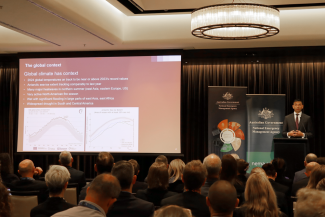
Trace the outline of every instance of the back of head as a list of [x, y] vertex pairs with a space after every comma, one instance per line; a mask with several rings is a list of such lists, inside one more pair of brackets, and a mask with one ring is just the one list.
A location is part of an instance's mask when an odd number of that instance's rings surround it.
[[184, 169], [183, 176], [185, 189], [190, 190], [198, 190], [201, 188], [205, 181], [206, 175], [207, 174], [206, 169], [200, 160], [192, 160], [191, 162], [187, 163]]
[[321, 165], [325, 165], [325, 157], [318, 157], [316, 160], [317, 163]]
[[127, 162], [129, 162], [133, 165], [134, 171], [134, 175], [138, 175], [140, 168], [140, 167], [137, 161], [133, 159], [131, 159]]
[[45, 182], [47, 183], [49, 191], [49, 193], [53, 195], [58, 194], [60, 194], [65, 186], [65, 184], [69, 181], [70, 177], [70, 174], [67, 168], [63, 166], [56, 165], [52, 165], [45, 175]]
[[229, 155], [233, 156], [236, 161], [240, 159], [241, 158], [237, 155], [239, 154], [234, 154], [234, 153]]
[[317, 190], [325, 191], [325, 178], [323, 178], [323, 179], [319, 181], [316, 187]]
[[308, 173], [312, 171], [315, 167], [319, 165], [317, 162], [311, 162], [307, 164], [306, 167], [306, 173]]
[[1, 200], [0, 207], [0, 216], [3, 217], [10, 217], [11, 215], [11, 208], [9, 192], [5, 186], [0, 182], [0, 202]]
[[307, 164], [311, 162], [316, 162], [317, 158], [317, 156], [315, 154], [311, 153], [310, 153], [306, 155], [305, 160]]
[[208, 197], [210, 202], [211, 206], [215, 213], [224, 214], [231, 214], [235, 208], [236, 207], [237, 197], [237, 193], [235, 188], [230, 182], [222, 180], [219, 180], [214, 183], [209, 189]]
[[66, 166], [68, 166], [71, 162], [72, 157], [71, 153], [67, 151], [64, 151], [60, 153], [59, 158], [61, 165]]
[[301, 188], [297, 193], [297, 201], [294, 216], [297, 217], [324, 217], [325, 215], [325, 192], [316, 190], [315, 189]]
[[324, 177], [325, 179], [325, 165], [316, 165], [312, 171], [310, 177], [307, 187], [307, 188], [311, 189], [315, 189], [319, 181], [323, 179]]
[[167, 157], [163, 155], [159, 155], [155, 160], [155, 162], [161, 162], [165, 164], [166, 165], [168, 165], [168, 161]]
[[19, 169], [18, 167], [20, 175], [23, 176], [30, 173], [33, 173], [34, 169], [34, 164], [31, 160], [27, 159], [26, 159], [22, 161], [21, 161], [19, 165]]
[[267, 163], [263, 165], [262, 168], [265, 172], [267, 176], [271, 177], [275, 177], [276, 171], [274, 167], [271, 163]]
[[168, 173], [170, 178], [174, 178], [173, 182], [176, 182], [179, 178], [180, 180], [181, 176], [183, 173], [185, 167], [185, 163], [180, 159], [175, 159], [171, 161], [168, 169]]
[[114, 175], [118, 180], [120, 184], [122, 190], [129, 189], [132, 183], [134, 175], [134, 169], [131, 163], [127, 161], [124, 160], [116, 162], [112, 169], [112, 175]]
[[221, 172], [220, 177], [221, 180], [225, 180], [231, 182], [233, 185], [237, 176], [237, 163], [235, 159], [229, 154], [226, 155], [224, 155], [221, 160], [222, 162], [222, 168]]
[[[245, 206], [247, 207], [246, 212], [246, 217], [259, 216], [278, 216], [278, 209], [276, 196], [274, 191], [271, 185], [266, 176], [259, 173], [250, 174], [250, 175], [247, 181], [245, 191]], [[266, 215], [268, 213], [271, 215]]]
[[93, 199], [94, 198], [98, 199], [100, 202], [100, 200], [104, 200], [112, 198], [116, 198], [119, 196], [121, 189], [119, 182], [116, 177], [113, 176], [109, 174], [101, 174], [97, 176], [96, 176], [93, 181], [92, 181], [86, 196], [91, 195]]
[[276, 171], [278, 176], [280, 177], [284, 176], [284, 174], [286, 170], [286, 163], [284, 159], [280, 158], [275, 158], [272, 162], [273, 165]]
[[259, 167], [256, 167], [252, 169], [250, 174], [256, 174], [254, 173], [259, 174], [266, 176], [266, 174], [264, 170], [265, 169], [263, 169]]
[[148, 188], [153, 189], [167, 189], [169, 184], [169, 177], [166, 165], [164, 163], [160, 162], [154, 162], [150, 167], [148, 173], [147, 181], [148, 185]]
[[237, 169], [239, 174], [244, 175], [245, 175], [247, 170], [248, 170], [249, 166], [249, 163], [242, 159], [238, 159], [237, 161], [236, 159], [237, 165]]
[[203, 164], [206, 168], [208, 177], [213, 176], [219, 176], [220, 171], [221, 167], [221, 161], [220, 157], [215, 154], [211, 154], [204, 158]]
[[97, 157], [96, 160], [97, 174], [108, 173], [110, 173], [114, 164], [114, 159], [112, 155], [110, 153], [106, 152], [100, 152]]
[[184, 208], [174, 205], [170, 205], [161, 208], [156, 211], [154, 217], [191, 217], [190, 213], [185, 210], [184, 209]]
[[6, 174], [13, 173], [13, 168], [9, 153], [0, 153], [1, 173]]

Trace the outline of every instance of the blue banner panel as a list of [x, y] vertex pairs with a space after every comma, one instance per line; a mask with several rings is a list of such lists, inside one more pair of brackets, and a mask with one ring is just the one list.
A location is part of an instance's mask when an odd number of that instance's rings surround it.
[[211, 86], [208, 90], [208, 146], [209, 154], [214, 153], [221, 157], [226, 154], [237, 154], [242, 159], [246, 159], [247, 124], [246, 111], [246, 99], [247, 87], [225, 87]]

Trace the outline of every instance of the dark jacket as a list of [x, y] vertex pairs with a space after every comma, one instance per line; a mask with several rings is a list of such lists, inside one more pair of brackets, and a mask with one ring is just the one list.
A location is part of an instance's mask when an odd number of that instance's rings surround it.
[[292, 191], [291, 194], [292, 196], [296, 196], [297, 191], [302, 188], [305, 188], [308, 184], [310, 178], [308, 177], [306, 177], [299, 181], [294, 183], [292, 187]]
[[161, 204], [162, 206], [169, 205], [175, 205], [186, 208], [191, 210], [193, 216], [198, 217], [210, 217], [210, 214], [208, 206], [206, 204], [206, 197], [196, 192], [189, 191], [185, 191], [187, 192], [180, 193], [176, 195], [162, 200]]
[[116, 202], [112, 205], [107, 214], [107, 217], [127, 217], [125, 216], [132, 217], [148, 217], [153, 215], [154, 211], [154, 204], [135, 197], [135, 196], [128, 192], [122, 191], [121, 192]]
[[161, 206], [161, 202], [163, 198], [164, 199], [178, 194], [178, 193], [160, 189], [147, 189], [145, 190], [140, 190], [136, 193], [136, 197], [142, 199], [146, 201], [151, 202], [156, 206]]
[[208, 178], [207, 179], [205, 183], [201, 188], [201, 195], [206, 196], [208, 196], [209, 189], [214, 182], [218, 180], [218, 178], [212, 178], [214, 179]]
[[20, 180], [18, 176], [12, 173], [1, 173], [1, 178], [2, 182], [6, 187], [6, 185], [11, 183], [11, 182]]
[[294, 178], [293, 183], [297, 182], [307, 177], [305, 174], [306, 170], [306, 168], [303, 169], [299, 171], [295, 172], [295, 174]]
[[148, 184], [144, 182], [135, 181], [137, 182], [133, 185], [132, 192], [133, 193], [137, 193], [138, 190], [144, 190], [148, 188]]
[[63, 198], [57, 197], [49, 197], [46, 201], [33, 208], [30, 213], [30, 217], [49, 217], [57, 213], [68, 209], [74, 207], [74, 205], [67, 203]]
[[86, 181], [84, 172], [77, 170], [69, 166], [66, 166], [66, 167], [68, 170], [71, 176], [70, 181], [69, 179], [69, 183], [78, 183], [77, 195], [78, 193], [78, 196], [80, 192], [83, 186], [84, 187], [86, 185]]

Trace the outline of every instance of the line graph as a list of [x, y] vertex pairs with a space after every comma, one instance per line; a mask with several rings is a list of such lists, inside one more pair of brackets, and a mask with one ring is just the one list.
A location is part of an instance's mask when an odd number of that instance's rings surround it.
[[64, 150], [73, 151], [84, 151], [84, 139], [85, 117], [85, 108], [25, 108], [24, 125], [24, 151], [60, 151]]
[[109, 107], [107, 108], [87, 108], [86, 111], [86, 145], [85, 147], [86, 151], [99, 151], [122, 152], [138, 152], [138, 119], [139, 109], [135, 107]]

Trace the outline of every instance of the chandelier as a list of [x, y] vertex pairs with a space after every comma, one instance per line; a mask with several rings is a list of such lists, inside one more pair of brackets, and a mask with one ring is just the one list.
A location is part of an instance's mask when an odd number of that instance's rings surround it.
[[191, 32], [194, 36], [207, 39], [220, 40], [243, 40], [263, 38], [273, 36], [279, 33], [280, 29], [280, 13], [278, 9], [274, 7], [260, 4], [238, 3], [231, 3], [229, 4], [223, 4], [207, 6], [194, 10], [191, 15]]

